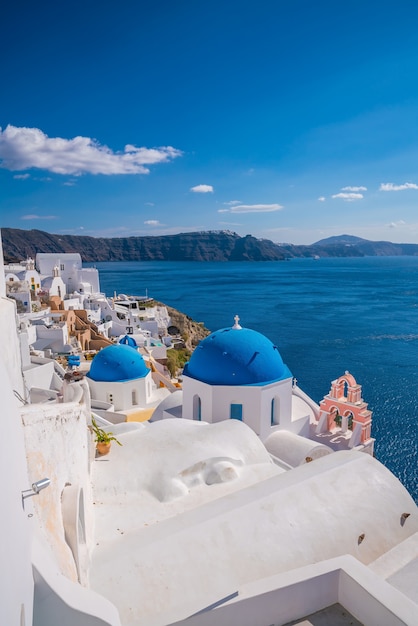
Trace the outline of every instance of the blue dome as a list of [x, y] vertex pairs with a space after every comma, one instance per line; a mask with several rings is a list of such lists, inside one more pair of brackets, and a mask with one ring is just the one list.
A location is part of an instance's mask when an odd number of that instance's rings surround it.
[[184, 374], [190, 377], [212, 385], [263, 385], [293, 377], [288, 367], [284, 364], [278, 349], [268, 338], [254, 330], [239, 327], [221, 329], [208, 336], [198, 345], [184, 369]]
[[137, 344], [135, 340], [132, 336], [126, 335], [119, 340], [119, 344], [128, 345], [135, 348], [137, 347]]
[[97, 382], [121, 382], [145, 377], [150, 371], [147, 367], [142, 357], [136, 349], [128, 345], [122, 344], [115, 344], [101, 350], [94, 358], [92, 362], [88, 377]]

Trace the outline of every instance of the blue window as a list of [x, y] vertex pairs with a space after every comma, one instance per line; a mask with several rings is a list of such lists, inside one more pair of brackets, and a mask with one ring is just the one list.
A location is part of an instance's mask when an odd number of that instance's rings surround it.
[[201, 400], [199, 396], [196, 394], [193, 398], [193, 419], [196, 420], [201, 421], [202, 417], [201, 410]]
[[271, 401], [271, 426], [278, 425], [280, 424], [280, 398], [279, 396], [275, 396]]
[[243, 409], [242, 404], [231, 404], [230, 407], [230, 418], [232, 419], [236, 419], [242, 421], [242, 417]]

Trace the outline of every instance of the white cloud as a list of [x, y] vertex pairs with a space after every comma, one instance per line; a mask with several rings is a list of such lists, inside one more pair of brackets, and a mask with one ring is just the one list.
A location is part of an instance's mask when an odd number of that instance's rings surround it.
[[238, 205], [242, 203], [242, 201], [238, 200], [232, 200], [230, 201], [222, 203], [227, 206], [231, 206]]
[[399, 221], [389, 223], [388, 226], [390, 228], [396, 228], [400, 226], [402, 226], [406, 224], [405, 221], [401, 220], [397, 220]]
[[23, 216], [19, 219], [26, 220], [52, 220], [57, 219], [57, 216], [52, 215], [48, 215], [44, 216], [36, 214], [28, 214]]
[[190, 192], [191, 191], [195, 193], [212, 193], [214, 190], [213, 186], [205, 184], [201, 184], [190, 188]]
[[76, 184], [77, 183], [73, 180], [69, 180], [71, 181], [67, 181], [62, 184], [65, 186], [75, 186]]
[[367, 191], [367, 187], [363, 186], [346, 186], [341, 189], [341, 191], [357, 192], [366, 191]]
[[84, 173], [112, 175], [117, 174], [149, 174], [149, 169], [144, 166], [169, 161], [182, 155], [181, 151], [169, 146], [149, 149], [142, 147], [136, 147], [130, 144], [126, 145], [123, 152], [114, 152], [91, 138], [79, 136], [72, 139], [57, 138], [50, 138], [40, 130], [36, 128], [15, 127], [8, 125], [3, 132], [0, 127], [0, 167], [13, 171], [36, 168], [60, 174], [80, 175]]
[[28, 174], [17, 174], [12, 177], [15, 179], [19, 179], [24, 180], [28, 178], [30, 178], [30, 174], [26, 173]]
[[144, 225], [157, 226], [161, 225], [159, 221], [157, 220], [148, 220], [144, 221]]
[[382, 191], [399, 191], [409, 189], [418, 189], [418, 185], [414, 183], [409, 183], [407, 182], [403, 184], [397, 185], [393, 183], [382, 183], [380, 186], [379, 190]]
[[239, 214], [242, 213], [253, 213], [272, 212], [280, 210], [284, 207], [278, 204], [263, 204], [247, 205], [241, 204], [233, 206], [229, 209], [219, 209], [218, 212], [221, 213], [227, 212]]
[[343, 199], [344, 201], [351, 202], [362, 199], [364, 197], [363, 194], [359, 193], [353, 193], [351, 192], [349, 193], [342, 192], [337, 194], [332, 195], [333, 200], [334, 199]]
[[323, 202], [327, 201], [325, 200], [327, 199], [323, 196], [322, 196], [318, 198], [318, 201]]

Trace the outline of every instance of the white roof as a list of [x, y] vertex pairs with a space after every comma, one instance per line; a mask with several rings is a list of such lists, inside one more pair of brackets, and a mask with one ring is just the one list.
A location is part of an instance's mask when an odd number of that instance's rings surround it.
[[[345, 554], [351, 554], [364, 563], [369, 563], [418, 530], [418, 518], [412, 518], [403, 527], [399, 522], [402, 511], [417, 510], [411, 497], [395, 477], [376, 460], [364, 453], [336, 452], [290, 471], [282, 472], [268, 461], [264, 448], [256, 436], [243, 424], [234, 420], [211, 425], [176, 419], [157, 422], [140, 431], [119, 436], [124, 446], [113, 448], [107, 462], [95, 462], [93, 474], [97, 531], [90, 575], [90, 584], [117, 605], [124, 626], [142, 623], [152, 626], [182, 619], [232, 593], [246, 583], [281, 572]], [[223, 477], [232, 479], [224, 483], [211, 483]]]

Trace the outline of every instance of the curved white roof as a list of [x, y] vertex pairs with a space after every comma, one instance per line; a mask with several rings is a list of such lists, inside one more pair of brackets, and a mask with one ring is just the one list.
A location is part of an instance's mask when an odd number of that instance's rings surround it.
[[264, 444], [269, 453], [281, 460], [291, 467], [296, 467], [304, 463], [312, 461], [333, 452], [331, 448], [323, 444], [318, 443], [289, 431], [283, 430], [277, 430], [271, 434], [264, 442]]
[[[122, 435], [123, 448], [115, 447], [107, 463], [95, 464], [93, 480], [95, 484], [97, 545], [92, 557], [90, 583], [119, 607], [123, 624], [145, 623], [149, 626], [181, 619], [235, 591], [245, 583], [344, 554], [351, 554], [367, 565], [418, 530], [418, 517], [413, 515], [402, 526], [401, 517], [404, 512], [416, 512], [416, 506], [404, 487], [384, 466], [367, 454], [350, 451], [337, 452], [281, 474], [274, 468], [270, 478], [244, 482], [230, 481], [230, 492], [217, 489], [226, 485], [199, 484], [207, 459], [224, 458], [237, 470], [243, 443], [247, 460], [252, 459], [249, 471], [257, 473], [257, 459], [261, 459], [258, 438], [240, 422], [232, 421], [211, 425], [183, 420], [162, 420], [139, 432]], [[177, 493], [164, 491], [164, 485], [181, 474], [189, 479]], [[163, 491], [143, 489], [151, 478]], [[217, 498], [203, 504], [202, 489]], [[152, 515], [145, 520], [143, 516], [145, 507]], [[147, 449], [148, 453], [143, 465], [139, 460]], [[115, 580], [123, 580], [123, 584], [114, 585]]]

